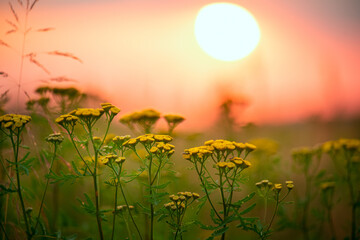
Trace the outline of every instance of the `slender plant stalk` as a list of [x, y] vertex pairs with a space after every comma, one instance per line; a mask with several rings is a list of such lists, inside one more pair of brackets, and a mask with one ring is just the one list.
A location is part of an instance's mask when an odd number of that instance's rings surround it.
[[9, 240], [9, 238], [5, 230], [4, 224], [3, 226], [1, 219], [0, 222], [1, 229], [3, 232], [3, 237], [4, 235], [3, 239], [4, 238], [7, 240]]
[[[7, 194], [6, 198], [4, 214], [4, 226], [3, 224], [4, 229], [2, 238], [4, 239], [6, 234], [5, 228], [7, 220], [8, 203], [9, 201], [10, 194]], [[9, 174], [8, 171], [7, 172], [6, 167], [3, 161], [2, 155], [1, 157], [0, 155], [0, 160], [2, 167], [3, 165], [4, 171], [9, 179], [11, 183], [14, 187], [16, 187], [15, 182], [14, 184], [13, 180], [10, 175], [11, 175], [11, 172]], [[10, 170], [11, 171], [11, 167]]]
[[201, 172], [199, 170], [197, 166], [197, 164], [195, 164], [195, 168], [199, 176], [201, 183], [204, 188], [205, 193], [208, 200], [211, 206], [218, 218], [222, 221], [223, 221], [222, 217], [219, 214], [213, 204], [211, 200], [205, 184], [204, 181], [201, 176]]
[[331, 212], [331, 207], [328, 207], [327, 210], [328, 216], [328, 220], [329, 224], [332, 237], [332, 240], [335, 240], [336, 238], [335, 226], [333, 220]]
[[31, 240], [31, 233], [29, 224], [26, 213], [25, 206], [21, 190], [21, 185], [19, 169], [18, 162], [19, 151], [20, 139], [20, 131], [19, 129], [16, 135], [17, 139], [15, 144], [13, 137], [13, 133], [11, 133], [11, 137], [10, 137], [13, 148], [15, 161], [16, 169], [17, 189], [18, 194], [20, 201], [26, 228], [26, 231], [27, 239]]
[[[224, 185], [223, 181], [222, 177], [223, 179], [223, 173], [221, 169], [219, 169], [220, 183], [220, 189], [222, 201], [223, 207], [223, 211], [224, 221], [226, 221], [227, 215], [226, 200], [224, 195], [224, 191], [223, 186]], [[221, 237], [221, 240], [225, 240], [225, 232], [224, 232]], [[223, 227], [225, 229], [226, 227], [226, 223]]]
[[[150, 220], [150, 240], [153, 240], [153, 228], [154, 212], [154, 207], [152, 202], [150, 202]], [[149, 171], [149, 175], [148, 173], [149, 179], [149, 189], [150, 199], [152, 199], [152, 193], [153, 195], [152, 188], [152, 180], [151, 176], [152, 162], [152, 158], [150, 154], [149, 157], [150, 155]]]
[[124, 220], [125, 224], [128, 234], [130, 240], [132, 240], [132, 237], [129, 225], [126, 218], [125, 217], [123, 213], [121, 214]]
[[[50, 179], [48, 177], [46, 184], [44, 192], [42, 198], [40, 207], [39, 212], [37, 216], [35, 226], [33, 230], [34, 231], [33, 234], [35, 234], [35, 232], [40, 220], [40, 214], [41, 214], [44, 201], [48, 186], [49, 182]], [[54, 145], [54, 149], [53, 158], [52, 158], [49, 170], [49, 174], [51, 173], [53, 164], [56, 157], [57, 146], [56, 142]]]
[[277, 212], [280, 200], [279, 202], [279, 193], [277, 193], [276, 196], [276, 203], [273, 215], [272, 216], [269, 224], [265, 232], [268, 232], [271, 227]]
[[349, 190], [351, 205], [351, 240], [356, 240], [356, 208], [357, 204], [355, 198], [354, 190], [351, 177], [351, 168], [352, 170], [351, 161], [351, 156], [349, 156], [345, 151], [346, 161], [346, 177], [345, 175], [346, 180]]
[[115, 192], [114, 207], [113, 223], [112, 229], [111, 240], [113, 240], [114, 236], [115, 228], [116, 212], [117, 208], [117, 203], [118, 187], [118, 183], [119, 185], [118, 181], [115, 186]]
[[126, 197], [120, 180], [120, 176], [118, 176], [118, 180], [122, 196], [123, 196], [124, 200], [128, 210], [129, 215], [135, 227], [140, 239], [142, 240], [143, 239], [141, 235], [140, 231], [136, 223], [130, 210], [128, 202]]

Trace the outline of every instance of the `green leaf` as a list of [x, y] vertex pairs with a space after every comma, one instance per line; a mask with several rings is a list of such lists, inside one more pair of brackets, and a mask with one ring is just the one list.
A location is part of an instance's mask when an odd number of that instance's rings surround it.
[[[80, 203], [83, 210], [91, 215], [96, 216], [96, 208], [93, 202], [89, 196], [85, 193], [84, 194], [85, 198], [86, 198], [85, 202], [78, 198], [77, 199]], [[102, 220], [106, 221], [106, 219], [104, 213], [108, 212], [110, 210], [100, 210], [99, 213]]]
[[256, 205], [256, 203], [254, 203], [247, 208], [241, 212], [240, 211], [240, 215], [243, 215], [251, 211]]
[[248, 195], [242, 199], [238, 200], [240, 201], [235, 202], [232, 204], [231, 205], [231, 206], [239, 208], [245, 203], [252, 199], [255, 195], [255, 192], [252, 192], [252, 193]]
[[168, 184], [169, 186], [170, 182], [166, 182], [166, 183], [160, 185], [152, 186], [153, 189], [164, 189]]
[[142, 203], [137, 202], [136, 205], [138, 205], [143, 211], [145, 213], [149, 215], [150, 215], [151, 211], [150, 209], [141, 204]]
[[219, 225], [220, 223], [221, 225], [221, 220], [216, 217], [218, 216], [215, 216], [215, 212], [212, 208], [210, 211], [210, 215], [212, 220], [214, 223]]
[[226, 227], [222, 227], [219, 229], [213, 232], [212, 235], [213, 237], [222, 235], [222, 234], [226, 232], [229, 228], [227, 225]]

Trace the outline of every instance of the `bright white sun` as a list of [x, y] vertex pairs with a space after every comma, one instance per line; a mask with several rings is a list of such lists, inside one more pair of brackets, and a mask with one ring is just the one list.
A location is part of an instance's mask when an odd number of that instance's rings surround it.
[[198, 13], [195, 23], [195, 36], [200, 47], [209, 55], [219, 60], [226, 61], [233, 61], [241, 59], [247, 56], [255, 49], [259, 42], [260, 38], [260, 29], [254, 17], [245, 9], [237, 5], [229, 3], [214, 3], [205, 6]]

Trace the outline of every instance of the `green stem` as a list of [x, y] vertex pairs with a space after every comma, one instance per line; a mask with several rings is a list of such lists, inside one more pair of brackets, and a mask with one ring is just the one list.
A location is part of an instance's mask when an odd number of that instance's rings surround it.
[[[224, 195], [223, 182], [223, 178], [222, 180], [223, 175], [223, 171], [219, 168], [220, 184], [220, 189], [222, 201], [223, 207], [223, 211], [224, 221], [226, 220], [227, 216], [226, 200]], [[221, 240], [224, 240], [225, 238], [225, 233], [227, 232], [224, 232], [221, 237]], [[226, 228], [226, 224], [222, 227], [225, 228]]]
[[[152, 186], [152, 179], [151, 175], [152, 161], [152, 157], [150, 154], [150, 159], [148, 171], [149, 189], [150, 199], [152, 200], [152, 193], [153, 195]], [[151, 209], [150, 216], [150, 240], [153, 240], [153, 230], [154, 212], [154, 207], [152, 202], [151, 200], [150, 205], [150, 211]]]
[[222, 221], [223, 221], [222, 217], [219, 214], [213, 204], [211, 200], [207, 189], [203, 179], [202, 176], [202, 175], [198, 168], [196, 162], [195, 164], [195, 168], [200, 179], [201, 183], [203, 187], [207, 198], [211, 206], [218, 218]]
[[13, 148], [15, 161], [16, 169], [17, 186], [17, 190], [20, 201], [24, 219], [26, 228], [26, 233], [27, 237], [29, 240], [32, 238], [30, 228], [26, 214], [25, 206], [21, 190], [20, 174], [19, 172], [18, 159], [20, 140], [20, 134], [21, 130], [19, 129], [17, 134], [16, 135], [17, 139], [16, 140], [16, 145], [13, 139], [13, 134], [11, 134], [11, 141]]
[[352, 166], [351, 165], [351, 156], [345, 152], [346, 162], [346, 179], [345, 179], [348, 186], [349, 190], [351, 205], [351, 240], [355, 240], [356, 238], [356, 203], [353, 185], [351, 175]]
[[331, 207], [329, 207], [327, 208], [328, 216], [328, 220], [331, 232], [332, 238], [332, 240], [335, 240], [336, 239], [336, 235], [335, 228], [331, 212]]
[[0, 221], [0, 225], [5, 237], [5, 239], [9, 240], [9, 238], [5, 230], [4, 224], [3, 226], [1, 219]]
[[271, 227], [272, 224], [276, 215], [278, 209], [279, 201], [280, 203], [279, 198], [279, 193], [277, 193], [276, 196], [276, 204], [275, 209], [269, 224], [265, 232], [266, 233], [268, 232]]
[[118, 180], [121, 192], [123, 197], [128, 210], [129, 215], [134, 225], [141, 240], [143, 239], [141, 235], [140, 231], [136, 223], [130, 210], [128, 202], [126, 197], [120, 180], [120, 176], [118, 174]]
[[92, 176], [93, 174], [93, 173], [91, 169], [82, 156], [73, 138], [71, 133], [66, 129], [70, 137], [70, 139], [77, 152], [77, 153], [86, 166], [89, 171]]
[[126, 227], [128, 234], [130, 240], [132, 240], [132, 236], [128, 222], [123, 213], [120, 214], [123, 216], [123, 217]]
[[[49, 182], [50, 179], [48, 177], [46, 184], [44, 192], [42, 198], [40, 207], [39, 212], [37, 217], [35, 226], [33, 230], [33, 234], [35, 234], [36, 229], [39, 223], [40, 217], [40, 216], [42, 209], [44, 201], [48, 186]], [[57, 146], [56, 142], [54, 145], [54, 149], [53, 158], [52, 158], [49, 170], [49, 173], [47, 174], [50, 174], [52, 169], [53, 164], [56, 157]]]
[[100, 206], [99, 199], [99, 193], [97, 175], [97, 170], [98, 152], [93, 141], [92, 130], [90, 123], [88, 126], [89, 134], [89, 136], [93, 146], [95, 158], [95, 164], [92, 176], [93, 176], [93, 180], [95, 197], [96, 216], [99, 234], [101, 240], [103, 240], [104, 239], [102, 226], [100, 212], [99, 204]]
[[117, 208], [117, 202], [118, 188], [118, 184], [120, 183], [116, 183], [115, 188], [115, 192], [114, 207], [113, 223], [112, 229], [111, 240], [113, 240], [114, 237], [115, 227], [116, 214]]
[[97, 179], [96, 171], [93, 176], [94, 187], [95, 197], [96, 215], [97, 222], [99, 234], [101, 240], [104, 240], [102, 227], [101, 222], [101, 220], [99, 208], [99, 201], [98, 190]]

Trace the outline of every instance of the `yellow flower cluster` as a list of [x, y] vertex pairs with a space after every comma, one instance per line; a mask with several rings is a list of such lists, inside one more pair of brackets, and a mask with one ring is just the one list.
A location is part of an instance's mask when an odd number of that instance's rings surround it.
[[[120, 205], [116, 207], [116, 212], [121, 212], [126, 209], [127, 209], [127, 205]], [[130, 205], [129, 204], [129, 209], [132, 210], [134, 209], [134, 206]]]
[[160, 118], [160, 114], [158, 111], [151, 109], [147, 109], [140, 111], [131, 113], [123, 116], [120, 118], [120, 122], [125, 124], [132, 123], [137, 123], [143, 121], [147, 121], [154, 122], [154, 123]]
[[68, 114], [76, 116], [81, 119], [85, 121], [92, 120], [92, 119], [96, 119], [100, 118], [103, 114], [104, 113], [104, 109], [100, 108], [95, 109], [93, 108], [79, 108], [77, 109], [72, 111]]
[[171, 136], [167, 135], [144, 134], [135, 138], [131, 138], [127, 140], [123, 143], [123, 146], [128, 147], [135, 147], [137, 143], [140, 143], [151, 148], [150, 151], [153, 153], [158, 152], [156, 151], [161, 150], [161, 152], [167, 151], [169, 152], [174, 149], [173, 145], [169, 144], [173, 139]]
[[126, 141], [130, 139], [131, 137], [130, 135], [127, 135], [123, 136], [114, 136], [116, 137], [112, 138], [112, 141], [116, 144], [120, 146], [121, 145]]
[[326, 191], [332, 189], [336, 188], [335, 187], [335, 182], [325, 182], [320, 185], [321, 190]]
[[[263, 180], [255, 184], [260, 190], [264, 191], [264, 190], [266, 191], [270, 189], [271, 189], [276, 192], [280, 192], [282, 189], [282, 184], [280, 183], [276, 183], [274, 184], [272, 183], [268, 180]], [[293, 189], [294, 188], [294, 184], [293, 181], [286, 181], [285, 183], [287, 188], [289, 191]]]
[[[174, 210], [172, 211], [178, 210], [180, 214], [182, 214], [187, 206], [191, 204], [194, 200], [200, 197], [201, 196], [197, 193], [185, 192], [178, 192], [177, 195], [173, 194], [169, 196], [171, 202], [164, 204], [164, 207], [170, 210]], [[191, 201], [191, 202], [188, 201], [192, 200]]]
[[117, 115], [120, 111], [120, 109], [110, 103], [101, 103], [102, 109], [106, 112], [108, 112], [109, 111], [111, 115], [115, 115], [113, 116]]
[[61, 117], [56, 118], [55, 122], [62, 126], [66, 128], [69, 126], [75, 126], [76, 122], [80, 119], [77, 117], [69, 114], [65, 114], [63, 115], [59, 116]]
[[316, 149], [305, 147], [301, 148], [299, 148], [292, 151], [292, 157], [295, 159], [305, 157], [311, 157], [316, 153]]
[[56, 144], [57, 144], [61, 143], [64, 139], [64, 137], [59, 133], [52, 133], [54, 134], [50, 134], [46, 139], [46, 141]]
[[271, 188], [273, 185], [273, 183], [268, 180], [263, 180], [255, 184], [259, 189], [264, 189]]
[[125, 161], [125, 157], [118, 157], [117, 155], [113, 154], [107, 154], [109, 155], [101, 156], [99, 159], [100, 163], [106, 165], [107, 165], [110, 163], [116, 162], [114, 163], [120, 164], [124, 162]]
[[340, 140], [333, 141], [329, 141], [324, 143], [321, 147], [323, 152], [330, 153], [328, 152], [334, 151], [338, 151], [342, 149], [346, 150], [355, 151], [360, 151], [360, 140], [358, 139], [338, 139]]
[[[252, 144], [248, 143], [241, 143], [220, 139], [218, 140], [210, 140], [205, 142], [203, 146], [196, 147], [187, 149], [184, 150], [183, 157], [185, 159], [191, 161], [197, 160], [202, 161], [207, 159], [211, 155], [215, 156], [219, 153], [226, 154], [230, 154], [236, 152], [240, 155], [245, 149], [245, 158], [247, 154], [255, 150], [256, 146]], [[223, 168], [228, 167], [232, 168], [242, 165], [245, 169], [245, 166], [248, 167], [252, 164], [251, 163], [240, 158], [233, 158], [231, 163], [219, 163], [218, 167]]]
[[12, 130], [13, 131], [22, 129], [24, 125], [31, 121], [31, 117], [26, 115], [10, 114], [5, 114], [7, 115], [0, 116], [0, 120], [1, 128], [8, 129]]
[[185, 119], [184, 117], [176, 114], [167, 114], [163, 116], [165, 117], [164, 118], [168, 124], [178, 124], [184, 121]]

